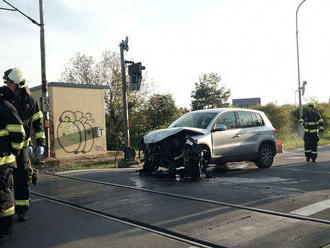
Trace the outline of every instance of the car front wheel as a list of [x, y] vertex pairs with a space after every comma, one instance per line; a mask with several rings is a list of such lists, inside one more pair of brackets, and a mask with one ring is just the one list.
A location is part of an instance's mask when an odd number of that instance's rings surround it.
[[255, 163], [256, 163], [257, 167], [262, 168], [267, 168], [271, 167], [272, 164], [274, 159], [274, 152], [270, 144], [263, 144], [259, 149], [258, 154], [258, 158]]

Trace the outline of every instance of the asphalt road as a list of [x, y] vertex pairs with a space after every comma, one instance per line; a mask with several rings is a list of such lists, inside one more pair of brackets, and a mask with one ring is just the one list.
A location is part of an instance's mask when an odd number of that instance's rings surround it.
[[[38, 187], [32, 190], [110, 214], [130, 218], [181, 233], [213, 243], [228, 247], [326, 247], [330, 242], [330, 225], [316, 222], [299, 220], [235, 208], [177, 198], [150, 193], [42, 175]], [[302, 149], [277, 155], [274, 166], [268, 169], [258, 169], [250, 164], [231, 164], [223, 168], [211, 168], [210, 172], [212, 176], [200, 182], [174, 182], [166, 178], [142, 177], [132, 169], [119, 169], [67, 172], [63, 174], [77, 177], [133, 186], [159, 191], [263, 209], [306, 216], [330, 221], [330, 146], [320, 147], [318, 162], [314, 164], [305, 164]], [[4, 247], [42, 247], [99, 247], [192, 247], [191, 245], [170, 239], [113, 221], [108, 220], [48, 201], [33, 197], [30, 221], [23, 223], [16, 223], [14, 236]]]

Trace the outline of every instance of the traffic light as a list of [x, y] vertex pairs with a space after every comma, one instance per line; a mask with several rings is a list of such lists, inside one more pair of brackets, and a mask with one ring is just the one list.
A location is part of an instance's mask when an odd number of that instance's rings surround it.
[[138, 90], [140, 89], [142, 78], [142, 70], [145, 70], [145, 67], [141, 65], [143, 64], [140, 62], [136, 63], [132, 63], [132, 64], [128, 66], [128, 71], [130, 78], [130, 84], [129, 86], [131, 91]]

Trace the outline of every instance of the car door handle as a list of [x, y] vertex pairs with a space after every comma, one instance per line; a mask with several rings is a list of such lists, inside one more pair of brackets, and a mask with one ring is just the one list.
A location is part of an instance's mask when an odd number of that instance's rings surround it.
[[240, 136], [240, 134], [237, 134], [232, 137], [233, 138], [239, 138]]

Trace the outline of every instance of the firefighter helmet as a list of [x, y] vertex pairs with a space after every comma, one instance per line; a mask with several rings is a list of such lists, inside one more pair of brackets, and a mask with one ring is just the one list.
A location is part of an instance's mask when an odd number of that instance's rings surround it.
[[309, 102], [307, 105], [307, 107], [310, 107], [315, 108], [315, 103], [313, 102]]
[[3, 78], [5, 81], [10, 82], [17, 84], [19, 88], [22, 88], [26, 86], [26, 82], [23, 70], [22, 69], [18, 67], [14, 67], [4, 72], [4, 74]]

